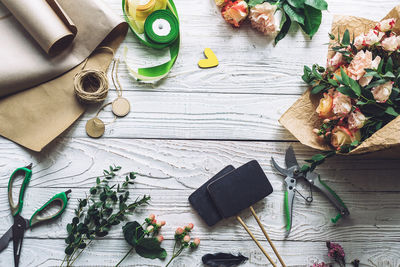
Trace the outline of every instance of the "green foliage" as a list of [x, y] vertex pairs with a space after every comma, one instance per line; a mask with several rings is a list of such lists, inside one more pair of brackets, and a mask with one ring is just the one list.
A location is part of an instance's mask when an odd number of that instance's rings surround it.
[[310, 163], [310, 165], [303, 165], [301, 169], [301, 173], [302, 171], [305, 175], [307, 172], [311, 172], [314, 171], [317, 166], [322, 164], [326, 159], [335, 155], [336, 155], [336, 151], [328, 151], [328, 152], [321, 154], [317, 154], [311, 157], [313, 158], [306, 160], [304, 160], [308, 163]]
[[321, 23], [322, 15], [322, 11], [327, 10], [328, 6], [327, 2], [324, 0], [256, 0], [247, 0], [248, 4], [250, 8], [262, 3], [267, 2], [277, 6], [277, 8], [283, 12], [280, 27], [280, 31], [275, 39], [275, 45], [286, 36], [292, 24], [292, 22], [296, 22], [309, 37], [312, 38], [319, 28]]
[[84, 249], [94, 240], [107, 236], [112, 227], [119, 224], [126, 219], [126, 216], [132, 213], [136, 207], [149, 203], [150, 196], [145, 196], [138, 198], [132, 203], [128, 203], [129, 195], [128, 186], [135, 183], [132, 182], [136, 177], [132, 172], [125, 176], [124, 182], [121, 184], [118, 183], [110, 186], [110, 182], [118, 175], [116, 173], [122, 168], [118, 166], [110, 166], [109, 169], [103, 171], [103, 176], [97, 177], [95, 186], [91, 187], [89, 191], [89, 195], [83, 199], [78, 199], [78, 206], [75, 210], [75, 216], [72, 221], [66, 228], [68, 237], [65, 240], [67, 246], [65, 250], [66, 255], [61, 267], [65, 262], [66, 266], [71, 266], [74, 262], [81, 254]]

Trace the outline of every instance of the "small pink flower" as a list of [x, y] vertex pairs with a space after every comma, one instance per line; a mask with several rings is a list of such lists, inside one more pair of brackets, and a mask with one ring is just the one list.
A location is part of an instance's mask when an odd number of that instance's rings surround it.
[[156, 237], [159, 242], [161, 243], [164, 239], [165, 238], [161, 235], [160, 235]]
[[164, 221], [158, 221], [156, 225], [161, 228], [161, 227], [165, 225], [167, 223]]
[[194, 228], [194, 224], [193, 223], [189, 223], [186, 227], [185, 225], [185, 230], [190, 231]]
[[184, 231], [184, 229], [180, 227], [178, 227], [175, 232], [177, 235], [181, 235]]
[[151, 221], [151, 225], [152, 223], [153, 225], [157, 224], [157, 220], [155, 219]]
[[348, 118], [349, 128], [350, 130], [354, 130], [359, 129], [363, 127], [366, 121], [366, 118], [364, 114], [358, 109], [357, 109], [350, 113]]
[[374, 87], [371, 91], [373, 95], [375, 100], [379, 103], [385, 103], [389, 98], [392, 92], [393, 84], [392, 80], [387, 82], [381, 85]]
[[384, 50], [389, 51], [395, 51], [399, 48], [400, 44], [400, 38], [394, 35], [384, 39], [381, 43], [382, 46]]
[[154, 214], [150, 214], [148, 217], [149, 220], [152, 221], [155, 219], [155, 215]]
[[193, 242], [194, 243], [196, 247], [200, 245], [200, 239], [199, 238], [195, 238]]
[[338, 67], [344, 63], [343, 58], [343, 54], [339, 52], [335, 52], [337, 53], [331, 58], [327, 60], [327, 69], [330, 71], [335, 71]]
[[263, 33], [265, 34], [263, 35], [268, 35], [275, 34], [278, 30], [278, 26], [275, 19], [274, 14], [276, 10], [276, 5], [272, 5], [267, 2], [263, 2], [265, 3], [255, 5], [255, 6], [250, 9], [250, 12], [249, 17], [252, 27]]
[[396, 23], [396, 19], [392, 18], [381, 21], [377, 24], [375, 28], [380, 31], [385, 32], [389, 31], [393, 28]]
[[355, 56], [351, 62], [347, 70], [349, 77], [355, 80], [358, 80], [365, 75], [365, 68], [370, 68], [372, 63], [372, 53], [368, 50], [364, 52], [365, 51], [361, 50]]
[[336, 91], [333, 98], [333, 109], [332, 109], [334, 114], [340, 116], [344, 116], [348, 114], [351, 110], [352, 106], [351, 102], [351, 98], [341, 93]]
[[183, 242], [188, 243], [190, 242], [190, 236], [189, 235], [185, 235], [183, 239]]
[[314, 267], [326, 267], [330, 266], [323, 262], [321, 263], [315, 263], [311, 266]]
[[149, 233], [153, 232], [154, 228], [155, 227], [151, 225], [147, 227], [146, 231]]
[[365, 40], [365, 35], [361, 34], [363, 35], [360, 35], [356, 37], [355, 36], [354, 42], [354, 46], [359, 50], [364, 46], [366, 45]]
[[343, 247], [336, 243], [331, 242], [327, 242], [327, 246], [329, 250], [328, 252], [328, 256], [341, 264], [345, 264], [345, 253], [343, 249]]
[[[359, 80], [359, 84], [364, 87], [368, 85], [371, 81], [373, 77], [371, 76], [364, 77], [364, 76]], [[377, 69], [380, 63], [381, 59], [381, 57], [380, 56], [376, 56], [374, 60], [371, 63], [370, 69]]]

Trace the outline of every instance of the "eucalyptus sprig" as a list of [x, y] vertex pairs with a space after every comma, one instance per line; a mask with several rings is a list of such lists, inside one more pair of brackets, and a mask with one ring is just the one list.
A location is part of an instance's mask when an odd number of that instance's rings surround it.
[[286, 36], [293, 22], [297, 23], [301, 28], [311, 39], [318, 30], [321, 23], [322, 17], [322, 11], [327, 10], [328, 6], [327, 2], [324, 0], [248, 0], [249, 7], [253, 7], [258, 4], [268, 2], [277, 6], [281, 10], [283, 15], [281, 20], [280, 31], [275, 39], [275, 45], [282, 39]]
[[131, 172], [125, 176], [124, 182], [111, 185], [110, 184], [117, 175], [117, 173], [122, 168], [118, 166], [110, 166], [108, 170], [104, 170], [102, 176], [96, 178], [96, 185], [89, 189], [89, 193], [86, 198], [78, 199], [78, 206], [75, 210], [75, 216], [70, 223], [66, 226], [68, 236], [65, 239], [67, 246], [65, 250], [65, 256], [63, 261], [60, 266], [72, 266], [76, 260], [93, 241], [108, 235], [112, 227], [119, 224], [127, 219], [127, 215], [132, 214], [135, 209], [141, 205], [148, 204], [150, 197], [145, 195], [141, 198], [137, 198], [134, 202], [128, 203], [129, 195], [128, 186], [134, 184], [133, 180], [136, 178], [135, 173]]

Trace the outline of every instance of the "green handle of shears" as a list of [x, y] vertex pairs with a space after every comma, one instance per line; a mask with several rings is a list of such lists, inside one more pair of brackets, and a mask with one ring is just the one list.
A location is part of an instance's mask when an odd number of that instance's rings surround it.
[[[11, 211], [12, 215], [15, 216], [21, 213], [23, 205], [23, 201], [25, 190], [30, 181], [32, 174], [31, 165], [26, 167], [16, 169], [12, 174], [9, 180], [8, 187], [8, 198]], [[19, 190], [18, 202], [16, 205], [12, 197], [12, 189], [14, 180], [19, 174], [23, 174], [24, 175], [24, 179], [21, 185], [20, 192]]]
[[[72, 190], [68, 190], [68, 191], [57, 194], [54, 196], [40, 208], [33, 214], [29, 221], [29, 226], [31, 227], [39, 223], [47, 221], [52, 220], [58, 217], [65, 211], [68, 201], [68, 195], [71, 191]], [[60, 202], [58, 203], [61, 204], [59, 209], [53, 214], [42, 217], [40, 215], [41, 212], [56, 202]]]
[[288, 195], [288, 191], [285, 191], [284, 200], [285, 211], [286, 219], [286, 232], [289, 232], [291, 228], [291, 219], [289, 203]]

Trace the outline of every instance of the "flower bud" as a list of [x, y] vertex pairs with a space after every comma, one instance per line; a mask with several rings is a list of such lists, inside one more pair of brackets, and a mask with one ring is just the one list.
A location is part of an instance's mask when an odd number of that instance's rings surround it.
[[155, 227], [151, 225], [147, 227], [146, 231], [149, 233], [153, 232], [154, 228]]
[[175, 232], [177, 235], [181, 235], [184, 231], [183, 228], [179, 227], [178, 227]]
[[148, 217], [149, 220], [152, 221], [155, 219], [155, 215], [154, 214], [150, 214]]
[[157, 219], [156, 221], [155, 219], [151, 221], [151, 224], [156, 225], [157, 223]]
[[199, 238], [195, 238], [193, 242], [196, 246], [196, 247], [200, 245], [200, 239]]
[[189, 235], [185, 235], [183, 239], [183, 242], [188, 243], [190, 242], [190, 236]]
[[166, 222], [164, 221], [159, 221], [155, 224], [158, 225], [156, 226], [160, 228], [166, 224]]
[[161, 243], [164, 239], [165, 238], [161, 235], [160, 235], [156, 237], [159, 242]]
[[190, 231], [194, 228], [194, 224], [193, 223], [189, 223], [186, 227], [185, 225], [185, 229], [186, 231]]

